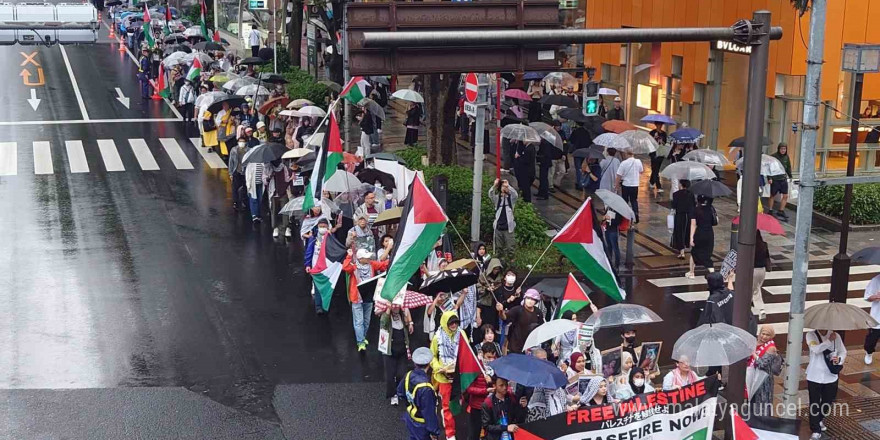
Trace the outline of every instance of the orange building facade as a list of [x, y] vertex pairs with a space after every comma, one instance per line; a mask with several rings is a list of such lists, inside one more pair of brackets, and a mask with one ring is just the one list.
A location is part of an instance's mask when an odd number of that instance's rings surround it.
[[[727, 42], [706, 43], [647, 43], [586, 45], [583, 51], [583, 65], [596, 68], [595, 78], [605, 87], [616, 89], [625, 103], [627, 117], [633, 124], [649, 113], [663, 113], [706, 133], [702, 145], [724, 150], [732, 140], [744, 134], [748, 60], [745, 49]], [[570, 17], [567, 27], [605, 28], [648, 27], [706, 27], [729, 26], [742, 18], [750, 18], [754, 10], [765, 9], [772, 12], [772, 25], [783, 27], [784, 39], [771, 43], [767, 77], [765, 134], [773, 143], [770, 153], [780, 141], [789, 144], [795, 168], [799, 162], [800, 122], [802, 116], [809, 20], [809, 13], [800, 18], [788, 0], [582, 0], [573, 5], [579, 11], [565, 11], [566, 2], [562, 0], [563, 21]], [[850, 132], [848, 115], [851, 108], [851, 74], [841, 71], [842, 48], [844, 43], [880, 44], [880, 0], [829, 0], [827, 6], [825, 50], [821, 94], [824, 105], [820, 110], [821, 129], [816, 161], [820, 172], [834, 173], [845, 170]], [[880, 127], [880, 74], [866, 74], [860, 111], [863, 125]], [[876, 143], [861, 143], [856, 168], [865, 171], [880, 171], [880, 146]], [[860, 133], [860, 141], [868, 134], [866, 129]]]

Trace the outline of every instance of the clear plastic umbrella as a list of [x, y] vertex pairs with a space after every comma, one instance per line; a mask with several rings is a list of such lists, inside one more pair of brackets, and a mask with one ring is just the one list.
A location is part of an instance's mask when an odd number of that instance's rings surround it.
[[323, 117], [327, 115], [326, 111], [316, 106], [309, 105], [305, 106], [296, 111], [300, 116], [317, 117]]
[[715, 177], [714, 171], [708, 166], [702, 163], [690, 161], [683, 161], [670, 164], [660, 172], [660, 177], [672, 180], [702, 180], [711, 179]]
[[257, 84], [258, 79], [251, 77], [239, 77], [232, 80], [224, 84], [222, 88], [232, 93], [236, 92], [241, 88], [248, 85], [253, 85]]
[[723, 167], [731, 165], [730, 160], [723, 154], [715, 150], [703, 149], [697, 149], [684, 154], [683, 159], [687, 161], [694, 161], [712, 166]]
[[636, 304], [630, 304], [622, 303], [602, 308], [587, 319], [584, 324], [593, 327], [594, 329], [632, 325], [654, 323], [664, 321], [661, 317], [647, 307]]
[[547, 84], [553, 86], [565, 88], [576, 88], [578, 84], [577, 79], [569, 73], [561, 72], [552, 72], [544, 77], [542, 81]]
[[183, 35], [187, 37], [202, 36], [202, 34], [200, 26], [192, 26], [183, 31]]
[[557, 131], [548, 124], [541, 122], [533, 122], [528, 125], [535, 129], [541, 139], [549, 143], [559, 150], [563, 150], [563, 142], [562, 138]]
[[570, 331], [579, 329], [582, 323], [566, 319], [556, 319], [544, 323], [532, 330], [527, 338], [523, 347], [523, 351], [533, 347], [537, 346], [546, 341], [553, 339]]
[[[768, 176], [777, 176], [786, 174], [785, 169], [781, 162], [776, 158], [770, 155], [762, 154], [761, 159], [761, 175]], [[741, 158], [735, 162], [737, 168], [742, 168], [743, 158]]]
[[632, 152], [634, 154], [643, 155], [656, 152], [659, 146], [655, 139], [647, 132], [640, 130], [629, 130], [619, 134], [620, 138], [626, 140], [630, 147], [623, 150]]
[[176, 65], [185, 64], [185, 60], [188, 53], [181, 51], [177, 51], [172, 53], [163, 59], [162, 63], [166, 68], [170, 68]]
[[613, 148], [619, 150], [625, 150], [631, 147], [629, 143], [626, 139], [621, 137], [621, 135], [613, 133], [604, 133], [593, 139], [593, 144], [601, 146], [605, 148]]
[[298, 109], [302, 108], [306, 106], [314, 105], [315, 104], [311, 101], [307, 99], [299, 98], [301, 99], [296, 99], [287, 104], [286, 108], [289, 109]]
[[392, 97], [395, 98], [412, 102], [420, 103], [424, 103], [424, 99], [421, 95], [413, 90], [409, 89], [400, 89], [392, 94]]
[[330, 178], [324, 184], [324, 190], [334, 192], [346, 192], [361, 186], [362, 182], [354, 175], [348, 172], [340, 170], [336, 170]]
[[619, 195], [607, 189], [600, 189], [595, 192], [596, 196], [601, 199], [604, 204], [609, 208], [624, 217], [631, 220], [635, 218], [635, 214], [629, 204]]
[[386, 117], [384, 109], [377, 103], [371, 99], [367, 98], [364, 98], [359, 101], [357, 105], [366, 108], [370, 113], [384, 121]]
[[513, 141], [521, 141], [525, 143], [540, 143], [541, 138], [536, 130], [529, 126], [522, 124], [509, 124], [502, 128], [501, 137]]
[[219, 99], [229, 96], [227, 93], [221, 92], [214, 91], [210, 92], [204, 93], [197, 97], [195, 101], [194, 106], [199, 108], [206, 107], [215, 102]]
[[246, 85], [238, 89], [234, 94], [241, 96], [248, 96], [256, 94], [268, 96], [270, 93], [268, 89], [262, 86], [258, 86], [257, 84], [252, 84], [250, 85]]
[[189, 53], [184, 57], [184, 62], [187, 64], [192, 64], [195, 58], [199, 59], [203, 66], [207, 66], [215, 61], [214, 59], [207, 54], [202, 52], [195, 52]]
[[747, 331], [724, 323], [717, 323], [713, 324], [706, 324], [686, 332], [675, 342], [672, 353], [672, 359], [680, 361], [686, 361], [692, 366], [703, 367], [731, 365], [752, 355], [757, 344], [756, 337]]
[[614, 96], [619, 96], [619, 94], [616, 90], [608, 88], [601, 88], [597, 91], [599, 95]]
[[383, 199], [385, 195], [384, 189], [368, 183], [361, 183], [357, 186], [353, 187], [349, 190], [342, 192], [333, 199], [336, 203], [360, 203], [363, 198], [367, 193], [372, 192], [376, 194], [377, 199]]

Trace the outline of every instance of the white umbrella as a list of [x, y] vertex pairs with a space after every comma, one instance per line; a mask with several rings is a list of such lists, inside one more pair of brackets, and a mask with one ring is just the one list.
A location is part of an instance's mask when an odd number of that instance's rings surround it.
[[[768, 176], [777, 176], [786, 174], [785, 168], [778, 159], [770, 155], [762, 154], [761, 159], [761, 175]], [[735, 162], [737, 168], [742, 168], [743, 158], [741, 158]]]
[[296, 99], [288, 103], [286, 107], [288, 109], [299, 109], [305, 106], [311, 105], [315, 104], [311, 101], [307, 99], [299, 98], [301, 99]]
[[521, 124], [509, 124], [502, 128], [501, 137], [515, 141], [521, 141], [525, 143], [539, 143], [541, 139], [538, 133], [534, 128]]
[[231, 92], [234, 93], [244, 86], [257, 84], [258, 80], [252, 77], [240, 77], [232, 79], [223, 85], [222, 88]]
[[621, 303], [603, 308], [589, 317], [584, 324], [591, 326], [597, 330], [601, 328], [653, 323], [664, 321], [661, 317], [651, 310], [646, 307], [636, 304]]
[[296, 111], [300, 116], [317, 117], [324, 117], [328, 114], [324, 110], [319, 107], [308, 105], [310, 106], [305, 106]]
[[713, 324], [706, 324], [686, 332], [675, 342], [672, 353], [672, 359], [679, 361], [686, 361], [692, 366], [703, 367], [731, 365], [752, 355], [757, 344], [756, 337], [747, 331], [724, 323], [717, 323]]
[[604, 133], [593, 139], [593, 143], [600, 146], [607, 148], [613, 148], [619, 151], [625, 150], [631, 147], [630, 146], [629, 142], [619, 134], [611, 133]]
[[303, 116], [296, 110], [283, 110], [278, 113], [279, 116], [298, 117]]
[[656, 152], [659, 146], [655, 139], [647, 132], [640, 130], [628, 130], [623, 132], [618, 136], [627, 141], [629, 147], [624, 150], [641, 155], [648, 154]]
[[424, 103], [423, 97], [418, 93], [410, 89], [400, 89], [392, 94], [392, 97], [408, 101], [419, 103]]
[[201, 52], [193, 52], [186, 55], [183, 60], [187, 64], [192, 64], [197, 57], [203, 66], [207, 66], [215, 61], [208, 54]]
[[830, 302], [811, 306], [805, 311], [804, 320], [804, 325], [809, 328], [824, 330], [844, 331], [866, 329], [876, 327], [879, 323], [867, 313], [856, 305], [836, 302]]
[[259, 86], [255, 84], [250, 84], [252, 85], [247, 85], [242, 87], [237, 90], [235, 94], [241, 96], [247, 96], [256, 94], [268, 96], [270, 94], [269, 90], [262, 86]]
[[600, 88], [598, 92], [599, 95], [615, 96], [619, 96], [619, 94], [616, 90], [608, 88]]
[[324, 184], [323, 189], [327, 191], [336, 192], [346, 192], [361, 186], [362, 182], [357, 177], [350, 173], [342, 170], [336, 170], [332, 176]]
[[203, 36], [202, 35], [202, 34], [200, 26], [192, 26], [183, 31], [183, 35], [187, 37]]
[[210, 92], [204, 93], [198, 96], [195, 101], [194, 106], [199, 108], [206, 107], [215, 102], [219, 99], [229, 96], [227, 93], [221, 92], [214, 91]]
[[691, 161], [681, 161], [669, 165], [660, 172], [660, 177], [672, 180], [703, 180], [716, 178], [714, 172], [710, 167], [702, 163]]
[[631, 220], [635, 218], [635, 214], [629, 204], [619, 195], [607, 189], [600, 189], [595, 192], [596, 196], [602, 200], [607, 207], [624, 217]]
[[298, 159], [312, 152], [312, 150], [307, 148], [295, 148], [286, 152], [282, 155], [282, 159]]
[[731, 164], [730, 160], [723, 154], [715, 150], [703, 149], [698, 149], [686, 153], [683, 157], [684, 160], [694, 161], [713, 166], [720, 167], [727, 166]]
[[582, 323], [568, 319], [556, 319], [547, 322], [535, 328], [528, 336], [523, 347], [523, 351], [539, 345], [544, 342], [555, 338], [570, 331], [579, 329]]
[[304, 196], [300, 196], [291, 200], [280, 209], [279, 214], [286, 215], [291, 215], [302, 210], [304, 202]]
[[165, 67], [168, 68], [181, 64], [185, 64], [185, 60], [188, 53], [181, 51], [176, 51], [164, 58], [162, 62]]

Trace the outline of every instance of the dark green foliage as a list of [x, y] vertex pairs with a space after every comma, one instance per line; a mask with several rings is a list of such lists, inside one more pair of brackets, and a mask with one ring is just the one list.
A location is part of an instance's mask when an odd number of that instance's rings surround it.
[[[880, 224], [880, 184], [860, 184], [853, 187], [853, 195], [851, 207], [851, 223], [855, 225]], [[842, 215], [844, 199], [844, 186], [838, 186], [816, 187], [814, 198], [814, 207], [815, 211], [838, 218]]]

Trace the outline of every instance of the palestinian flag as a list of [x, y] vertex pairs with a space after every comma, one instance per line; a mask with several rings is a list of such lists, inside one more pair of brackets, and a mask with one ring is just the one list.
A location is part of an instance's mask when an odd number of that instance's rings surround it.
[[324, 138], [323, 144], [320, 148], [316, 162], [308, 183], [305, 189], [305, 194], [303, 206], [303, 211], [308, 212], [322, 196], [323, 192], [323, 184], [336, 172], [338, 164], [342, 162], [343, 158], [343, 151], [339, 128], [335, 118], [335, 114], [331, 111], [329, 117], [329, 125]]
[[339, 95], [353, 104], [357, 105], [362, 99], [367, 97], [366, 88], [369, 84], [362, 76], [357, 76], [351, 78]]
[[[464, 332], [462, 332], [459, 341], [456, 370], [457, 374], [453, 381], [459, 384], [453, 388], [460, 391], [460, 395], [464, 395], [467, 389], [480, 374], [485, 374], [481, 363], [474, 352]], [[458, 415], [461, 411], [460, 399], [450, 399], [450, 410], [454, 415]]]
[[395, 296], [406, 284], [410, 278], [414, 274], [430, 252], [441, 235], [448, 219], [431, 192], [427, 188], [417, 173], [411, 184], [402, 212], [401, 220], [390, 257], [391, 261], [380, 296], [391, 302]]
[[744, 420], [740, 416], [735, 409], [731, 408], [732, 428], [733, 428], [732, 435], [733, 440], [758, 440], [758, 436]]
[[590, 304], [590, 301], [587, 294], [583, 289], [580, 284], [570, 272], [568, 279], [559, 307], [557, 317], [561, 317], [564, 312], [569, 310], [576, 313]]
[[201, 30], [203, 37], [207, 40], [211, 38], [210, 34], [208, 33], [207, 24], [207, 9], [206, 5], [205, 0], [200, 0], [200, 24]]
[[151, 18], [150, 17], [149, 10], [145, 4], [145, 11], [143, 17], [144, 22], [142, 28], [144, 32], [145, 37], [145, 41], [150, 49], [154, 48], [156, 44], [154, 37], [152, 34]]
[[711, 440], [712, 438], [708, 431], [708, 428], [703, 428], [683, 438], [682, 440]]
[[604, 250], [600, 225], [594, 215], [593, 207], [590, 197], [585, 202], [568, 222], [557, 234], [552, 241], [559, 251], [568, 258], [584, 274], [595, 289], [604, 293], [616, 301], [623, 301], [626, 294], [619, 286]]
[[344, 245], [337, 240], [333, 234], [326, 233], [319, 254], [310, 272], [315, 288], [315, 294], [321, 296], [323, 310], [328, 310], [333, 292], [342, 272], [342, 268], [343, 262], [347, 255], [347, 250]]
[[160, 62], [156, 88], [159, 92], [159, 96], [168, 99], [172, 99], [172, 90], [170, 85], [170, 81], [166, 80], [166, 77], [163, 64]]
[[213, 41], [217, 43], [221, 43], [221, 39], [220, 37], [219, 30], [217, 30], [215, 29], [213, 33], [212, 40]]
[[189, 70], [187, 74], [186, 79], [192, 81], [196, 81], [201, 74], [202, 65], [198, 57], [195, 57], [192, 65]]
[[170, 5], [166, 4], [165, 9], [165, 21], [163, 29], [163, 33], [165, 37], [171, 34], [170, 23], [172, 20], [171, 9]]

